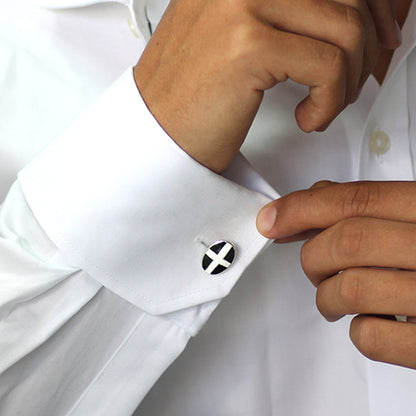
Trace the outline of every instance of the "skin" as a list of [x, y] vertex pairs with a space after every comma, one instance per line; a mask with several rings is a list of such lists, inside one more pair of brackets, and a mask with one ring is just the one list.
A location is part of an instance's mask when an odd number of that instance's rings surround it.
[[400, 44], [400, 35], [395, 22], [392, 0], [232, 0], [172, 0], [158, 27], [134, 70], [136, 83], [149, 109], [171, 138], [197, 161], [218, 173], [226, 169], [242, 144], [261, 103], [264, 91], [289, 78], [310, 87], [310, 94], [297, 106], [295, 115], [300, 128], [305, 131], [322, 130], [350, 103], [356, 100], [364, 82], [377, 64], [380, 47], [395, 48]]
[[[362, 353], [371, 359], [408, 367], [416, 369], [416, 328], [415, 321], [416, 311], [416, 262], [414, 254], [416, 247], [416, 182], [360, 182], [341, 184], [322, 182], [315, 185], [309, 190], [295, 192], [273, 202], [263, 209], [258, 219], [258, 227], [264, 235], [282, 242], [294, 241], [303, 238], [305, 231], [315, 235], [302, 246], [301, 261], [305, 273], [317, 289], [317, 308], [328, 321], [335, 321], [346, 315], [357, 315], [352, 321], [350, 329], [351, 340]], [[398, 322], [390, 318], [394, 315], [409, 315], [408, 323]]]
[[[264, 91], [289, 78], [310, 87], [308, 96], [297, 106], [295, 116], [300, 127], [303, 131], [323, 130], [349, 104], [356, 100], [363, 84], [374, 69], [381, 83], [391, 56], [380, 51], [400, 46], [400, 36], [394, 16], [397, 5], [408, 0], [172, 0], [158, 27], [134, 70], [135, 81], [149, 109], [171, 138], [197, 161], [218, 173], [226, 169], [241, 146], [261, 103]], [[347, 313], [371, 313], [416, 315], [409, 301], [405, 309], [403, 297], [412, 293], [401, 288], [412, 289], [414, 264], [405, 261], [402, 246], [409, 248], [415, 244], [407, 227], [414, 227], [416, 221], [403, 203], [398, 212], [404, 216], [398, 218], [391, 204], [392, 197], [385, 198], [386, 208], [377, 199], [386, 192], [385, 185], [375, 188], [367, 184], [357, 192], [326, 183], [273, 202], [271, 211], [280, 212], [277, 217], [270, 217], [270, 210], [264, 210], [258, 224], [260, 231], [270, 238], [296, 238], [312, 229], [326, 229], [306, 244], [301, 254], [305, 271], [318, 289], [318, 306], [328, 319], [333, 320]], [[351, 337], [361, 351], [372, 358], [416, 367], [416, 355], [411, 359], [410, 344], [416, 340], [415, 327], [359, 314], [351, 326]], [[377, 256], [382, 241], [389, 242], [390, 251]], [[398, 186], [395, 191], [399, 200], [411, 194]], [[329, 256], [331, 242], [338, 241], [338, 251]], [[365, 268], [369, 265], [399, 269], [389, 271]], [[317, 266], [309, 260], [321, 254], [322, 261]], [[374, 227], [378, 230], [373, 239], [365, 237]], [[329, 299], [338, 290], [338, 303]], [[354, 237], [358, 235], [363, 245], [356, 246]], [[324, 196], [323, 191], [334, 186], [335, 190]], [[373, 290], [380, 281], [384, 280], [378, 291]], [[391, 229], [395, 229], [394, 240], [390, 239]], [[390, 308], [383, 309], [387, 297]], [[328, 216], [332, 221], [318, 222]], [[266, 229], [267, 217], [271, 226]], [[336, 259], [331, 263], [327, 257]]]
[[[394, 52], [394, 50], [392, 49], [382, 47], [380, 51], [379, 57], [376, 66], [373, 71], [373, 75], [379, 83], [381, 85], [384, 79]], [[409, 10], [412, 0], [396, 0], [392, 5], [394, 10], [394, 14], [400, 28], [403, 26], [408, 14]]]
[[[324, 181], [316, 184], [309, 190], [295, 192], [269, 204], [259, 214], [256, 225], [262, 234], [281, 243], [309, 238], [302, 248], [301, 261], [305, 273], [317, 289], [316, 301], [319, 311], [329, 321], [335, 321], [346, 315], [355, 315], [350, 327], [350, 338], [358, 349], [370, 359], [416, 369], [416, 264], [414, 253], [416, 246], [416, 182], [362, 182], [339, 184]], [[392, 53], [382, 52], [380, 61], [383, 65], [379, 68], [380, 82], [384, 78]], [[397, 15], [402, 25], [412, 1], [404, 1], [398, 4]], [[408, 315], [407, 323], [395, 321], [394, 315]]]

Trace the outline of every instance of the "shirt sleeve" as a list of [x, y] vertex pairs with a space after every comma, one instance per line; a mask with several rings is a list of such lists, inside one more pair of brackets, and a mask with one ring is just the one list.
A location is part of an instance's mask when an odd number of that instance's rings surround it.
[[[7, 414], [68, 414], [72, 415], [131, 414], [156, 380], [185, 347], [190, 337], [198, 332], [223, 297], [227, 295], [245, 269], [270, 242], [257, 233], [254, 219], [260, 207], [278, 195], [254, 170], [242, 155], [238, 155], [224, 175], [217, 175], [197, 163], [171, 140], [151, 115], [139, 94], [129, 69], [113, 87], [76, 121], [71, 128], [22, 171], [0, 210], [0, 279], [2, 286], [0, 298], [0, 340], [0, 412]], [[220, 275], [211, 276], [202, 269], [202, 259], [209, 246], [217, 240], [230, 241], [236, 249], [236, 257], [232, 265]]]
[[[197, 163], [171, 140], [150, 113], [141, 99], [129, 70], [102, 98], [79, 118], [68, 131], [19, 174], [19, 181], [28, 204], [45, 232], [61, 251], [69, 263], [81, 268], [103, 285], [135, 305], [152, 314], [164, 314], [222, 298], [229, 292], [244, 270], [268, 242], [256, 230], [255, 217], [260, 208], [277, 195], [268, 187], [268, 195], [255, 191], [214, 173]], [[208, 275], [202, 268], [202, 259], [208, 247], [218, 240], [230, 241], [236, 248], [235, 262], [223, 273], [215, 277]], [[234, 163], [250, 171], [246, 161], [240, 155]], [[238, 169], [231, 166], [230, 172]]]

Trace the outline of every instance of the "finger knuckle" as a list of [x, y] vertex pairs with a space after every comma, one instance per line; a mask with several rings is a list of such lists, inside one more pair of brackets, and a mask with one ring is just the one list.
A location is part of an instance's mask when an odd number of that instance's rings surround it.
[[310, 272], [313, 265], [313, 256], [310, 255], [311, 251], [310, 252], [310, 247], [311, 243], [309, 241], [305, 243], [304, 243], [301, 249], [300, 257], [303, 270], [308, 277], [310, 276]]
[[328, 309], [325, 290], [322, 289], [322, 284], [318, 286], [316, 294], [316, 304], [317, 308], [320, 313], [327, 321], [332, 322], [333, 320], [330, 315], [328, 311]]
[[341, 221], [335, 225], [335, 229], [332, 237], [333, 241], [331, 245], [332, 249], [332, 254], [335, 264], [343, 264], [347, 258], [350, 262], [358, 258], [366, 247], [367, 236], [369, 231], [366, 222], [360, 218], [354, 218]]
[[364, 38], [366, 30], [366, 23], [363, 16], [360, 11], [356, 8], [352, 7], [345, 7], [345, 13], [347, 28], [346, 28], [348, 35], [347, 39], [356, 40], [362, 41]]
[[228, 57], [233, 62], [240, 62], [242, 59], [244, 63], [249, 55], [251, 55], [253, 50], [255, 50], [259, 40], [262, 36], [257, 25], [255, 25], [249, 18], [235, 23], [230, 29], [227, 41]]
[[318, 286], [316, 293], [316, 305], [319, 312], [325, 317], [326, 315], [326, 307], [325, 296], [322, 289], [322, 285]]
[[338, 298], [341, 305], [342, 305], [343, 309], [348, 310], [348, 313], [356, 313], [360, 308], [365, 290], [362, 279], [360, 279], [359, 275], [352, 270], [345, 270], [337, 276], [338, 282]]
[[324, 62], [327, 69], [326, 73], [330, 82], [337, 82], [340, 78], [344, 78], [346, 74], [347, 64], [347, 60], [346, 56], [344, 52], [341, 48], [327, 44], [322, 50], [322, 56], [319, 58]]
[[342, 213], [345, 218], [351, 217], [364, 216], [368, 213], [370, 209], [374, 212], [377, 208], [379, 197], [378, 188], [376, 184], [371, 184], [367, 182], [358, 182], [353, 184], [346, 190], [343, 202]]
[[373, 360], [377, 360], [382, 350], [382, 343], [381, 341], [382, 335], [380, 330], [379, 321], [375, 319], [361, 319], [355, 322], [355, 332], [353, 341], [356, 346], [361, 352], [365, 356]]
[[260, 36], [258, 28], [262, 26], [258, 24], [258, 20], [253, 15], [249, 0], [216, 0], [216, 8], [221, 11], [222, 17], [221, 19], [224, 23], [224, 30], [220, 32], [221, 46], [226, 52], [224, 58], [234, 59], [244, 57], [253, 50], [261, 37]]

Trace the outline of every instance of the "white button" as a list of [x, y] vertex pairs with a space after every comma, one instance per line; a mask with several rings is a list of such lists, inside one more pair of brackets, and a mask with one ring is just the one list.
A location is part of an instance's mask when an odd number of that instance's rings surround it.
[[136, 38], [139, 38], [139, 35], [135, 25], [131, 17], [129, 17], [128, 20], [128, 24], [130, 29]]
[[370, 141], [369, 143], [370, 151], [375, 154], [380, 155], [387, 153], [390, 147], [390, 141], [388, 136], [385, 132], [381, 131], [374, 131], [370, 136]]

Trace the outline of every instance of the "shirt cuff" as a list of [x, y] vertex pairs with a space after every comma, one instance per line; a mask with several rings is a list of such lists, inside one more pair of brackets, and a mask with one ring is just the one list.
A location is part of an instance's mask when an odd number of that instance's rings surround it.
[[[242, 156], [238, 156], [224, 176], [217, 175], [196, 162], [171, 140], [150, 113], [137, 90], [130, 69], [55, 142], [19, 173], [19, 181], [26, 199], [35, 216], [46, 233], [61, 251], [69, 263], [84, 270], [110, 290], [151, 314], [164, 314], [218, 299], [227, 295], [244, 270], [269, 242], [256, 231], [255, 218], [259, 209], [278, 195], [263, 181], [259, 181], [255, 173]], [[229, 240], [236, 248], [236, 257], [233, 264], [221, 274], [213, 276], [202, 270], [202, 259], [208, 247], [217, 240]], [[239, 177], [253, 189], [234, 183]]]

